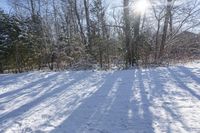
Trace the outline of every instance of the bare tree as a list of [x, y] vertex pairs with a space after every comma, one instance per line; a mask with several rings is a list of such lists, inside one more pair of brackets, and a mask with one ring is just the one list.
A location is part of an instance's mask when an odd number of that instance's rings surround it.
[[92, 40], [91, 36], [90, 23], [90, 17], [89, 4], [89, 0], [84, 0], [84, 4], [86, 19], [87, 30], [88, 42], [88, 46], [90, 53], [91, 51]]
[[167, 0], [167, 5], [165, 13], [165, 18], [163, 28], [163, 32], [161, 42], [159, 53], [159, 58], [163, 58], [162, 57], [164, 53], [164, 50], [166, 42], [167, 36], [168, 27], [170, 18], [171, 11], [172, 7], [171, 9], [172, 4], [172, 0]]
[[131, 44], [131, 30], [130, 17], [129, 4], [129, 0], [125, 0], [123, 1], [124, 3], [123, 7], [124, 6], [123, 8], [124, 12], [123, 18], [124, 16], [124, 27], [125, 39], [126, 53], [125, 57], [126, 55], [125, 60], [126, 58], [126, 65], [131, 65], [132, 63], [132, 54], [131, 50], [132, 48], [130, 42]]

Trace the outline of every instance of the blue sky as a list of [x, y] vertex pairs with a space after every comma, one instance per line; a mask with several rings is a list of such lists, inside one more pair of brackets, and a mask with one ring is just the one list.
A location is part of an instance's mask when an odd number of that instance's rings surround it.
[[[106, 3], [109, 4], [110, 8], [118, 6], [122, 4], [121, 0], [105, 0]], [[0, 8], [1, 8], [8, 11], [10, 10], [10, 8], [7, 2], [9, 1], [7, 0], [0, 0]]]
[[7, 1], [9, 0], [0, 0], [0, 8], [4, 10], [8, 10], [9, 12], [10, 6], [9, 8]]

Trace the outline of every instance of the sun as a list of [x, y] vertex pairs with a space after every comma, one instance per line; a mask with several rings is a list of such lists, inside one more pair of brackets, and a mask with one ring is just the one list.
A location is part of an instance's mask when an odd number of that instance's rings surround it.
[[147, 9], [148, 9], [149, 5], [150, 5], [148, 0], [138, 0], [135, 5], [135, 11], [138, 13], [144, 14]]

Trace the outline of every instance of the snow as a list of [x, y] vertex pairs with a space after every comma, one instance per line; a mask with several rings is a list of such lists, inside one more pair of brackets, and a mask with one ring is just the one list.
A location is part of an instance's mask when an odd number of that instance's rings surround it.
[[200, 133], [200, 62], [187, 64], [179, 64], [175, 66], [155, 68], [118, 71], [76, 71], [54, 72], [33, 72], [18, 74], [6, 74], [0, 75], [0, 133], [11, 133], [34, 132], [39, 133], [43, 132], [58, 133], [155, 133]]

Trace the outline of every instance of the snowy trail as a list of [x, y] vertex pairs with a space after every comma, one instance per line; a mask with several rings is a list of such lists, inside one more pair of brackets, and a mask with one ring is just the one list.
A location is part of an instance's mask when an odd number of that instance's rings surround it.
[[121, 71], [95, 72], [90, 71], [68, 72], [35, 72], [12, 75], [0, 75], [0, 132], [13, 133], [30, 132], [73, 133], [158, 133], [200, 133], [200, 63], [192, 63], [194, 64], [182, 65], [173, 67], [131, 70]]

